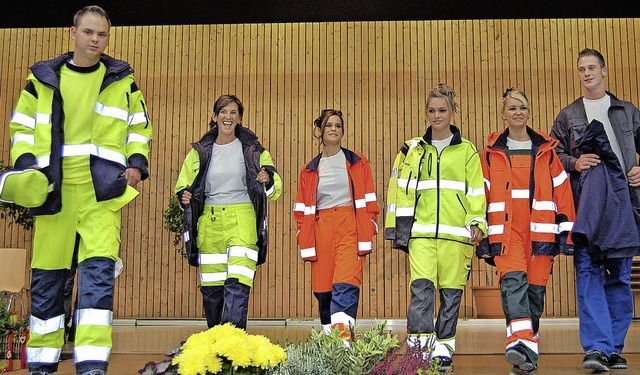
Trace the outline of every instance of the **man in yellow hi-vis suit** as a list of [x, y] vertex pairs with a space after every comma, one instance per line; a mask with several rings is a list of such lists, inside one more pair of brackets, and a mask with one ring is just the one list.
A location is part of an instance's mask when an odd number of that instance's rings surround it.
[[75, 45], [74, 51], [33, 65], [25, 87], [20, 96], [10, 124], [12, 160], [16, 170], [34, 169], [40, 171], [47, 177], [49, 184], [45, 202], [29, 211], [36, 217], [32, 261], [30, 338], [27, 344], [27, 358], [30, 374], [37, 375], [51, 374], [57, 370], [60, 353], [64, 342], [64, 285], [71, 264], [76, 236], [79, 236], [78, 261], [78, 308], [76, 312], [77, 327], [74, 352], [77, 374], [100, 375], [106, 373], [112, 343], [111, 330], [116, 261], [119, 253], [120, 241], [121, 209], [139, 193], [132, 187], [148, 177], [148, 155], [152, 130], [143, 96], [135, 83], [131, 65], [103, 54], [109, 40], [110, 21], [106, 12], [98, 6], [87, 6], [76, 13], [70, 33]]

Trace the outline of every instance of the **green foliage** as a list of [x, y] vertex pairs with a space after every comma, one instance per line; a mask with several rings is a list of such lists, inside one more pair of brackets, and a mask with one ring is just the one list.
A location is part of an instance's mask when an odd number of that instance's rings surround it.
[[312, 331], [309, 340], [303, 344], [287, 346], [287, 361], [269, 372], [270, 375], [309, 374], [323, 375], [327, 374], [362, 375], [371, 373], [377, 364], [385, 358], [388, 352], [398, 345], [398, 339], [386, 329], [386, 321], [377, 324], [361, 335], [356, 334], [353, 329], [351, 335], [352, 339], [348, 347], [346, 347], [337, 330], [332, 331], [332, 335], [326, 335], [322, 332]]
[[287, 360], [275, 368], [267, 370], [266, 374], [271, 375], [296, 375], [300, 374], [317, 375], [333, 375], [328, 359], [324, 354], [321, 345], [317, 342], [309, 341], [304, 344], [295, 344], [291, 343], [286, 346]]
[[181, 245], [182, 241], [181, 236], [184, 229], [183, 219], [184, 213], [176, 195], [171, 195], [169, 198], [169, 207], [163, 212], [164, 228], [174, 234], [173, 244], [184, 257], [186, 257], [186, 253], [182, 249]]
[[28, 329], [29, 323], [29, 314], [24, 315], [20, 315], [16, 312], [11, 312], [6, 309], [7, 299], [0, 299], [0, 336], [5, 336], [12, 332], [19, 336]]
[[[27, 208], [11, 203], [0, 202], [0, 218], [10, 220], [9, 225], [15, 223], [21, 226], [24, 230], [28, 230], [32, 228], [34, 223], [34, 218], [28, 215], [28, 208]], [[2, 160], [0, 160], [0, 173], [12, 169], [11, 165], [7, 164]]]

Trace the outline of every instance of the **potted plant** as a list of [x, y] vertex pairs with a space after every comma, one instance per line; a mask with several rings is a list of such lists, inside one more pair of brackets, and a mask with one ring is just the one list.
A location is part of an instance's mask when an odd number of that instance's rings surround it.
[[[16, 312], [11, 312], [7, 310], [5, 301], [0, 301], [0, 373], [10, 371], [12, 371], [14, 366], [21, 368], [25, 368], [25, 355], [24, 351], [28, 333], [29, 325], [29, 314], [20, 315]], [[17, 360], [21, 361], [18, 364], [13, 362]]]

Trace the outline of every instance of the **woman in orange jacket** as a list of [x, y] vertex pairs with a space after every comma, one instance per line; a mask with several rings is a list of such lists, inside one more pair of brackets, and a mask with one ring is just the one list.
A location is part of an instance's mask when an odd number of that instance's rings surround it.
[[530, 115], [529, 104], [525, 94], [517, 89], [508, 88], [502, 97], [502, 114], [508, 128], [501, 132], [492, 133], [481, 156], [487, 202], [488, 237], [481, 242], [476, 251], [479, 257], [494, 261], [498, 271], [502, 303], [507, 323], [506, 360], [524, 372], [536, 370], [539, 353], [539, 320], [544, 310], [544, 297], [555, 254], [572, 252], [572, 246], [568, 239], [575, 215], [570, 181], [555, 151], [558, 141], [527, 126]]
[[372, 238], [378, 233], [377, 216], [379, 212], [370, 165], [365, 155], [341, 147], [341, 141], [344, 135], [344, 124], [342, 111], [326, 108], [314, 122], [315, 136], [321, 142], [322, 152], [305, 165], [300, 172], [299, 184], [294, 206], [294, 217], [297, 223], [297, 239], [303, 261], [311, 262], [313, 292], [319, 303], [320, 319], [325, 333], [330, 333], [332, 328], [338, 330], [342, 339], [346, 341], [350, 339], [349, 327], [354, 326], [359, 299], [364, 256], [372, 251]]

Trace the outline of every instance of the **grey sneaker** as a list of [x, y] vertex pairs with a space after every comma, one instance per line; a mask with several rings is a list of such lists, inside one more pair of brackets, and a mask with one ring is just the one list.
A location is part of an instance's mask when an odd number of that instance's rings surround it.
[[45, 371], [31, 371], [27, 374], [30, 375], [53, 375], [52, 373]]

